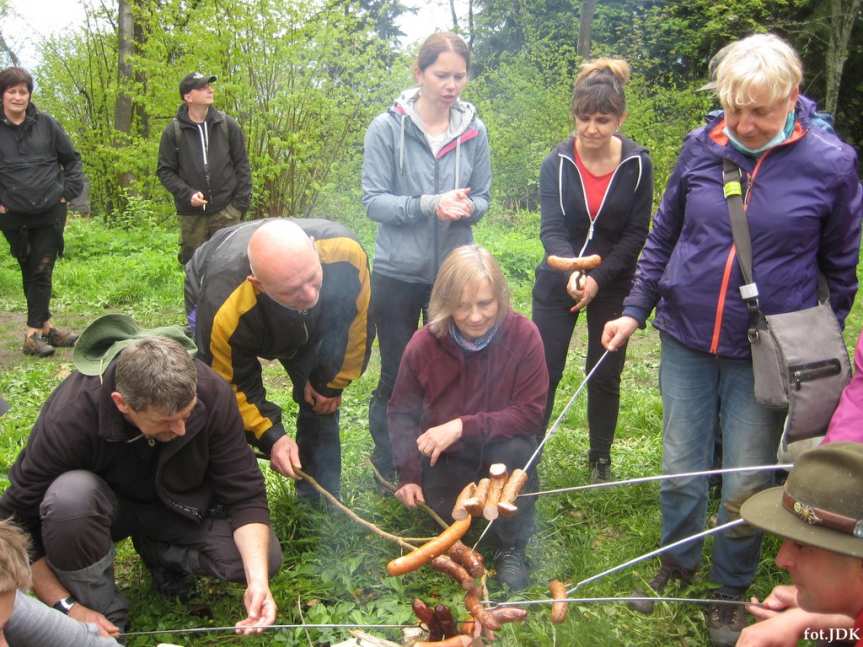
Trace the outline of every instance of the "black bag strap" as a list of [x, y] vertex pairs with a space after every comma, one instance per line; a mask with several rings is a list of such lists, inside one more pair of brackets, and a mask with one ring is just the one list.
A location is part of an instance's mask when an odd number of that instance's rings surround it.
[[744, 208], [743, 201], [742, 173], [737, 165], [729, 159], [723, 158], [723, 191], [728, 207], [737, 259], [742, 273], [744, 283], [740, 287], [741, 297], [746, 304], [750, 317], [750, 332], [762, 318], [758, 300], [758, 290], [752, 276], [752, 248], [750, 231]]

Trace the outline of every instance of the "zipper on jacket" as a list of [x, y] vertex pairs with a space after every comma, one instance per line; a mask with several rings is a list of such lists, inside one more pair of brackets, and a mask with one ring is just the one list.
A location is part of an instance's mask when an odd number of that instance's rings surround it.
[[[557, 153], [561, 159], [559, 170], [559, 199], [561, 210], [565, 218], [566, 214], [563, 204], [563, 180], [562, 182], [563, 159], [568, 160], [577, 174], [582, 190], [586, 215], [589, 221], [589, 228], [587, 236], [577, 256], [583, 256], [589, 243], [593, 239], [595, 222], [599, 219], [607, 197], [611, 191], [612, 186], [618, 171], [625, 163], [633, 159], [639, 159], [638, 155], [631, 155], [621, 160], [615, 168], [604, 193], [602, 200], [595, 216], [591, 219], [586, 188], [583, 179], [576, 163], [571, 157], [562, 153]], [[639, 187], [637, 182], [636, 189]], [[641, 174], [639, 171], [639, 179]]]
[[[721, 334], [721, 327], [724, 315], [724, 307], [736, 256], [736, 247], [732, 241], [727, 258], [718, 296], [713, 332], [709, 352], [717, 355]], [[743, 201], [744, 215], [751, 199], [751, 193], [762, 164], [773, 149], [769, 149], [757, 161], [749, 178]]]

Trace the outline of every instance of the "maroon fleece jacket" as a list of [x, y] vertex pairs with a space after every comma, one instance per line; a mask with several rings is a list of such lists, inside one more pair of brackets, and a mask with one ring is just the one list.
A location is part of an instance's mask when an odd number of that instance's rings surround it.
[[548, 387], [548, 377], [542, 342], [536, 326], [522, 315], [511, 312], [505, 318], [491, 343], [481, 351], [468, 352], [459, 347], [448, 333], [438, 339], [427, 326], [416, 332], [405, 349], [394, 389], [388, 405], [388, 427], [400, 484], [421, 483], [421, 456], [416, 445], [416, 438], [427, 429], [460, 417], [463, 424], [463, 438], [448, 448], [447, 453], [464, 451], [464, 439], [478, 439], [482, 442], [524, 434], [542, 434]]

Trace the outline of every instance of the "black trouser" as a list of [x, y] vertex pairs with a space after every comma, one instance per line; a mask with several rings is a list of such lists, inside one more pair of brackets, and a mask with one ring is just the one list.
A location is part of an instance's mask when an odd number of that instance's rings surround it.
[[[513, 438], [495, 439], [485, 444], [480, 440], [464, 440], [457, 452], [444, 452], [439, 458], [435, 466], [431, 466], [427, 458], [423, 457], [422, 487], [425, 500], [443, 519], [450, 521], [453, 506], [458, 495], [466, 484], [488, 476], [490, 464], [504, 463], [510, 472], [524, 466], [537, 447], [537, 438], [533, 436], [518, 436]], [[490, 538], [494, 540], [497, 548], [525, 547], [534, 529], [536, 497], [517, 498], [518, 512], [510, 518], [498, 517], [490, 531]], [[525, 492], [539, 490], [539, 482], [536, 470], [536, 461], [529, 471], [529, 479], [524, 488]]]
[[[543, 341], [550, 382], [546, 413], [546, 428], [553, 408], [556, 389], [562, 377], [572, 334], [578, 315], [569, 311], [574, 303], [565, 290], [566, 276], [562, 273], [537, 269], [532, 302], [532, 320], [537, 326]], [[590, 442], [590, 459], [609, 458], [619, 412], [620, 380], [625, 360], [626, 345], [607, 356], [588, 383], [588, 401], [587, 412]], [[595, 299], [587, 306], [588, 342], [585, 374], [591, 370], [605, 351], [601, 344], [602, 331], [606, 322], [621, 316], [623, 300], [629, 287], [629, 282], [621, 289], [600, 291]]]
[[[113, 543], [131, 535], [136, 549], [149, 567], [163, 566], [195, 575], [203, 575], [236, 582], [246, 582], [242, 560], [233, 538], [230, 521], [215, 510], [199, 524], [172, 511], [160, 502], [145, 504], [119, 498], [102, 477], [86, 470], [73, 470], [60, 475], [49, 487], [40, 506], [42, 537], [47, 559], [60, 580], [82, 603], [101, 612], [114, 622], [126, 623], [127, 604], [115, 587], [112, 566]], [[274, 576], [282, 562], [281, 547], [271, 528], [268, 557], [270, 577]]]
[[66, 216], [66, 205], [61, 203], [53, 208], [51, 212], [56, 212], [50, 223], [43, 226], [4, 229], [3, 233], [9, 243], [11, 253], [17, 260], [21, 269], [23, 289], [27, 305], [27, 326], [40, 329], [51, 317], [49, 306], [51, 297], [53, 269], [56, 259], [62, 248], [62, 234]]
[[407, 344], [417, 328], [421, 315], [424, 323], [428, 315], [427, 309], [431, 288], [429, 284], [408, 283], [373, 272], [370, 315], [377, 330], [381, 367], [379, 383], [372, 395], [369, 406], [369, 428], [375, 446], [372, 459], [377, 468], [388, 478], [392, 478], [394, 469], [387, 423], [387, 405], [394, 387], [401, 358]]

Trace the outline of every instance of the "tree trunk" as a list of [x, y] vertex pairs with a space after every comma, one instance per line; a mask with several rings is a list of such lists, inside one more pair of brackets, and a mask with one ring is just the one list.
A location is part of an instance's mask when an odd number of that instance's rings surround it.
[[577, 46], [577, 53], [586, 59], [590, 57], [591, 47], [591, 39], [592, 23], [597, 0], [583, 0], [581, 8], [579, 36]]
[[825, 109], [829, 112], [835, 114], [838, 103], [838, 99], [844, 65], [848, 56], [848, 45], [858, 13], [861, 7], [861, 0], [831, 0], [830, 27], [826, 66], [826, 102]]
[[458, 18], [455, 5], [455, 0], [450, 0], [449, 3], [451, 11], [452, 20], [453, 26], [453, 31], [458, 32], [459, 29]]
[[[117, 29], [118, 33], [118, 93], [115, 101], [114, 120], [114, 130], [120, 133], [129, 134], [131, 129], [132, 111], [132, 100], [128, 93], [128, 88], [132, 78], [132, 67], [129, 59], [132, 51], [133, 33], [133, 22], [131, 0], [119, 0]], [[118, 178], [121, 186], [129, 186], [134, 177], [130, 173], [126, 171], [120, 173]], [[117, 142], [122, 146], [124, 141]]]
[[20, 67], [20, 63], [19, 59], [14, 51], [12, 50], [3, 36], [0, 32], [0, 51], [4, 52], [8, 57], [12, 65], [16, 67]]

